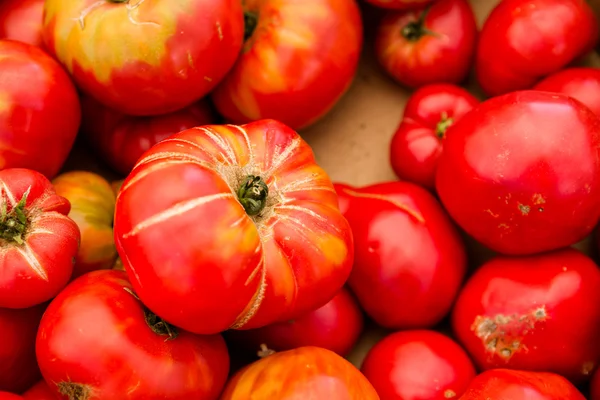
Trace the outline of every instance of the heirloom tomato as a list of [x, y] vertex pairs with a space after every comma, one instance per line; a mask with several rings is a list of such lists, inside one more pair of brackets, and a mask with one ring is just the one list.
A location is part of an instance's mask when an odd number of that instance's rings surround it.
[[418, 89], [411, 95], [406, 104], [402, 120], [392, 139], [390, 149], [390, 159], [393, 170], [400, 179], [409, 181], [431, 189], [435, 189], [435, 174], [438, 160], [443, 148], [443, 141], [446, 135], [446, 130], [477, 105], [480, 101], [461, 87], [449, 84], [431, 84]]
[[76, 223], [66, 215], [70, 212], [70, 205], [68, 200], [56, 194], [52, 185], [42, 174], [32, 170], [13, 168], [0, 171], [0, 264], [2, 268], [0, 275], [0, 307], [13, 308], [27, 308], [44, 302], [55, 296], [66, 284], [71, 276], [76, 255], [79, 247], [80, 233]]
[[462, 289], [453, 311], [452, 323], [456, 336], [481, 369], [504, 368], [545, 371], [558, 373], [574, 381], [587, 380], [600, 359], [600, 269], [590, 258], [574, 249], [563, 249], [538, 255], [515, 257], [496, 257], [479, 268]]
[[345, 359], [333, 352], [319, 347], [307, 346], [270, 355], [249, 365], [236, 373], [228, 383], [222, 395], [220, 400], [236, 400], [311, 399], [378, 400], [380, 399], [373, 387], [357, 368]]
[[475, 72], [480, 85], [487, 95], [495, 96], [518, 90], [528, 89], [534, 86], [538, 80], [563, 68], [579, 57], [592, 50], [598, 38], [598, 23], [592, 10], [585, 0], [503, 0], [498, 3], [484, 23], [476, 51]]
[[496, 369], [481, 373], [472, 381], [464, 395], [458, 400], [483, 400], [487, 399], [500, 400], [585, 400], [585, 397], [568, 380], [561, 376], [553, 373], [524, 371], [503, 369]]
[[115, 194], [109, 182], [100, 175], [85, 171], [70, 171], [59, 175], [52, 181], [57, 194], [66, 198], [71, 203], [71, 209], [68, 215], [77, 223], [81, 234], [81, 241], [74, 268], [73, 278], [94, 270], [112, 268], [117, 257], [116, 247], [114, 243], [113, 226], [115, 199]]
[[416, 10], [390, 12], [383, 18], [378, 27], [375, 46], [377, 59], [383, 67], [396, 81], [410, 88], [416, 88], [427, 84], [444, 82], [451, 83], [460, 83], [465, 79], [470, 69], [476, 44], [477, 28], [475, 17], [468, 0], [439, 0], [434, 3]]
[[381, 398], [387, 400], [414, 400], [418, 399], [439, 400], [454, 398], [462, 395], [476, 374], [475, 369], [468, 355], [458, 344], [448, 337], [436, 331], [424, 330], [394, 332], [377, 343], [367, 354], [362, 366], [361, 370], [377, 391]]
[[50, 388], [50, 386], [43, 380], [41, 380], [22, 394], [22, 395], [25, 400], [56, 400], [57, 398]]
[[412, 9], [421, 7], [425, 5], [433, 2], [435, 0], [365, 0], [366, 2], [378, 7], [389, 9]]
[[173, 327], [150, 311], [139, 301], [124, 272], [112, 270], [102, 270], [87, 273], [69, 284], [49, 305], [42, 319], [37, 337], [36, 350], [39, 366], [46, 382], [52, 382], [51, 390], [62, 399], [75, 400], [94, 400], [123, 399], [125, 393], [128, 400], [167, 399], [197, 399], [216, 400], [225, 383], [229, 369], [229, 357], [225, 343], [220, 335], [203, 336], [191, 334]]
[[93, 150], [115, 171], [125, 176], [130, 172], [141, 155], [155, 144], [173, 134], [186, 129], [215, 122], [216, 117], [207, 101], [203, 100], [183, 109], [165, 115], [143, 117], [129, 116], [104, 106], [89, 96], [83, 96], [82, 101], [83, 120], [82, 130]]
[[555, 249], [576, 243], [590, 233], [600, 218], [600, 119], [581, 103], [565, 95], [538, 91], [519, 91], [489, 99], [467, 114], [454, 125], [444, 144], [444, 150], [439, 160], [436, 178], [437, 193], [448, 212], [467, 233], [493, 250], [507, 254], [531, 254]]
[[574, 98], [584, 104], [598, 116], [600, 116], [600, 69], [588, 67], [575, 67], [562, 70], [547, 77], [538, 83], [534, 88], [536, 90], [562, 93]]
[[363, 40], [361, 16], [355, 0], [307, 0], [299, 1], [261, 0], [245, 0], [244, 4], [245, 18], [245, 41], [243, 50], [233, 69], [211, 95], [218, 111], [228, 120], [237, 124], [267, 118], [279, 120], [294, 129], [306, 127], [328, 112], [349, 87], [356, 72]]
[[138, 115], [156, 115], [172, 112], [191, 104], [209, 93], [231, 68], [240, 52], [243, 38], [243, 14], [240, 0], [108, 0], [81, 0], [77, 1], [45, 0], [43, 34], [46, 47], [69, 71], [80, 89], [104, 104], [125, 114]]
[[54, 177], [63, 165], [74, 143], [80, 125], [80, 105], [76, 90], [67, 74], [59, 64], [38, 47], [10, 40], [0, 40], [0, 169], [13, 168], [29, 168], [40, 172], [49, 178]]
[[340, 197], [349, 196], [349, 204], [345, 215], [351, 227], [354, 241], [355, 261], [349, 281], [349, 285], [367, 314], [383, 327], [394, 329], [423, 328], [436, 325], [449, 312], [466, 272], [466, 256], [464, 246], [458, 232], [433, 195], [419, 186], [406, 182], [388, 182], [360, 188], [352, 188], [348, 186], [337, 186], [341, 191]]
[[0, 39], [9, 39], [27, 43], [36, 46], [43, 47], [42, 30], [44, 0], [3, 0], [0, 4]]
[[262, 120], [245, 125], [209, 125], [180, 132], [157, 144], [141, 158], [121, 187], [116, 204], [115, 233], [117, 248], [134, 287], [141, 300], [154, 312], [175, 325], [192, 332], [205, 334], [240, 328], [249, 329], [295, 318], [324, 305], [341, 289], [349, 275], [353, 260], [352, 232], [339, 210], [336, 194], [328, 175], [316, 164], [311, 147], [294, 131], [276, 120]]

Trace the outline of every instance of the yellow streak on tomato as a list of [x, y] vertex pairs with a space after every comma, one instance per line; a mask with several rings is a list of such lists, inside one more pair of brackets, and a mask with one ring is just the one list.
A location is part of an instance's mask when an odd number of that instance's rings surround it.
[[348, 250], [345, 242], [338, 237], [330, 234], [324, 234], [324, 233], [318, 236], [314, 236], [314, 240], [318, 243], [318, 246], [321, 250], [324, 256], [335, 265], [341, 265], [345, 262], [348, 252]]

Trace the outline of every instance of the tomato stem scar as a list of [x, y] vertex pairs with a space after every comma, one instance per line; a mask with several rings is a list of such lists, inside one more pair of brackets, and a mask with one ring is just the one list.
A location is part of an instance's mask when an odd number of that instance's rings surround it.
[[253, 34], [257, 26], [258, 22], [258, 16], [255, 12], [245, 11], [244, 14], [244, 41], [248, 40]]
[[[164, 340], [166, 341], [175, 339], [178, 335], [178, 332], [175, 327], [174, 327], [158, 316], [152, 312], [145, 306], [142, 304], [144, 311], [145, 321], [152, 331], [158, 335], [163, 336], [169, 336]], [[131, 289], [127, 287], [122, 288], [130, 294], [137, 300], [141, 302], [141, 301], [135, 292]]]
[[27, 211], [25, 208], [27, 198], [30, 191], [30, 187], [24, 194], [19, 202], [9, 211], [7, 209], [7, 201], [3, 201], [1, 208], [0, 219], [0, 238], [10, 242], [15, 242], [19, 244], [24, 243], [23, 237], [26, 232], [28, 224]]
[[240, 202], [248, 215], [253, 216], [258, 215], [264, 208], [266, 204], [269, 191], [268, 186], [260, 176], [248, 175], [242, 182], [237, 194]]
[[401, 33], [408, 41], [414, 42], [418, 40], [425, 35], [434, 33], [429, 30], [425, 27], [425, 19], [430, 10], [431, 6], [427, 6], [419, 15], [417, 19], [408, 23], [402, 28]]
[[441, 118], [439, 122], [437, 123], [435, 131], [436, 136], [441, 139], [445, 138], [446, 132], [446, 131], [454, 122], [453, 118], [449, 118], [446, 112], [441, 113]]

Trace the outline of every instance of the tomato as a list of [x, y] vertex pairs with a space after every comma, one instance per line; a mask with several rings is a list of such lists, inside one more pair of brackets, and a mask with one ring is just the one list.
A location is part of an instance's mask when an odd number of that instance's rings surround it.
[[461, 396], [477, 373], [466, 352], [458, 344], [448, 337], [435, 331], [425, 330], [414, 330], [392, 333], [380, 341], [368, 352], [362, 365], [361, 370], [373, 385], [382, 399], [391, 400], [419, 399], [442, 400]]
[[0, 349], [0, 391], [22, 392], [36, 382], [40, 377], [35, 354], [35, 339], [40, 320], [46, 305], [40, 305], [31, 308], [15, 310], [0, 308]]
[[136, 296], [124, 272], [113, 270], [92, 271], [73, 281], [51, 302], [42, 319], [37, 337], [36, 350], [38, 362], [45, 381], [56, 383], [50, 388], [63, 399], [101, 400], [123, 398], [123, 394], [127, 393], [127, 399], [217, 399], [226, 381], [229, 368], [229, 359], [225, 342], [220, 335], [200, 336], [176, 329], [146, 309]]
[[459, 296], [452, 315], [452, 325], [457, 336], [481, 369], [504, 368], [545, 371], [558, 373], [574, 381], [586, 380], [600, 361], [600, 344], [597, 339], [600, 334], [600, 270], [594, 262], [577, 250], [565, 249], [538, 255], [515, 257], [497, 257], [486, 263], [469, 279]]
[[222, 395], [220, 400], [261, 400], [284, 399], [333, 399], [356, 400], [379, 400], [379, 397], [372, 386], [359, 370], [342, 357], [328, 350], [317, 347], [307, 346], [270, 355], [244, 368], [236, 373], [228, 383]]
[[92, 148], [112, 169], [123, 175], [127, 175], [144, 152], [160, 141], [177, 132], [197, 126], [213, 123], [216, 118], [208, 102], [203, 100], [183, 109], [164, 115], [145, 117], [138, 117], [126, 115], [106, 107], [88, 96], [82, 98], [83, 119], [82, 130]]
[[440, 205], [431, 194], [419, 186], [405, 182], [388, 182], [360, 188], [342, 188], [341, 197], [350, 195], [350, 203], [345, 215], [351, 226], [354, 240], [355, 260], [349, 283], [363, 309], [381, 326], [392, 329], [424, 328], [436, 325], [449, 312], [466, 272], [466, 258], [464, 246], [459, 234]]
[[409, 98], [405, 106], [403, 118], [392, 139], [390, 150], [390, 159], [393, 170], [400, 179], [409, 181], [431, 189], [435, 189], [435, 174], [438, 160], [443, 148], [443, 143], [447, 129], [460, 119], [465, 114], [478, 105], [479, 100], [461, 87], [449, 84], [431, 84], [423, 87], [415, 91]]
[[157, 144], [143, 156], [121, 187], [116, 203], [115, 232], [117, 249], [134, 287], [140, 298], [153, 312], [177, 326], [195, 333], [215, 333], [229, 329], [250, 329], [292, 319], [324, 305], [340, 290], [348, 278], [353, 260], [352, 234], [347, 222], [339, 211], [336, 193], [328, 176], [316, 163], [311, 148], [295, 131], [275, 120], [262, 120], [245, 125], [211, 125], [183, 131]]
[[124, 179], [119, 179], [117, 180], [113, 180], [111, 183], [111, 187], [115, 196], [117, 196], [120, 189], [124, 181]]
[[464, 395], [458, 400], [483, 400], [487, 399], [500, 400], [585, 400], [585, 397], [567, 380], [561, 376], [553, 373], [543, 372], [536, 372], [500, 369], [483, 372], [474, 379]]
[[507, 254], [531, 254], [571, 245], [582, 239], [590, 233], [600, 218], [600, 119], [580, 103], [565, 95], [533, 91], [520, 91], [496, 97], [486, 101], [466, 115], [452, 127], [452, 134], [446, 138], [443, 152], [439, 160], [436, 178], [437, 193], [451, 216], [470, 235], [493, 250]]
[[0, 400], [22, 400], [23, 398], [23, 397], [16, 394], [11, 393], [7, 392], [0, 392]]
[[115, 199], [115, 195], [109, 182], [100, 175], [85, 171], [70, 171], [57, 176], [53, 181], [56, 193], [66, 198], [72, 206], [68, 216], [77, 223], [81, 234], [81, 242], [74, 268], [73, 277], [77, 277], [89, 271], [112, 268], [116, 259], [117, 255], [113, 234], [113, 223]]
[[543, 77], [560, 70], [581, 56], [592, 50], [598, 38], [598, 23], [592, 10], [585, 0], [502, 0], [492, 11], [483, 26], [476, 52], [475, 70], [477, 79], [484, 92], [491, 96], [495, 96], [532, 87]]
[[375, 48], [377, 59], [387, 73], [400, 83], [410, 88], [414, 88], [433, 83], [461, 83], [466, 77], [471, 67], [477, 36], [477, 26], [473, 11], [467, 0], [439, 0], [429, 6], [415, 10], [390, 12], [382, 19], [377, 29]]
[[89, 0], [73, 1], [45, 0], [43, 36], [47, 49], [59, 59], [72, 75], [79, 88], [107, 106], [126, 114], [137, 115], [155, 115], [169, 113], [192, 104], [210, 92], [232, 67], [241, 49], [243, 34], [243, 15], [240, 0], [183, 0], [175, 3], [171, 0], [145, 1], [109, 0], [105, 1]]
[[378, 7], [389, 9], [412, 9], [422, 7], [422, 6], [433, 2], [435, 0], [365, 0], [366, 2]]
[[67, 216], [70, 210], [70, 205], [67, 199], [56, 194], [52, 185], [44, 176], [36, 171], [14, 168], [0, 170], [0, 235], [1, 241], [0, 264], [2, 272], [0, 276], [0, 307], [13, 308], [27, 308], [44, 302], [52, 298], [66, 285], [72, 274], [74, 260], [77, 253], [80, 239], [80, 232], [75, 222]]
[[245, 16], [245, 41], [243, 51], [233, 69], [211, 95], [218, 110], [226, 119], [235, 123], [245, 123], [266, 118], [279, 120], [294, 129], [301, 129], [313, 123], [330, 110], [348, 89], [356, 73], [363, 41], [361, 16], [355, 0], [304, 0], [300, 2], [272, 0], [245, 0], [244, 4]]
[[600, 400], [600, 370], [598, 367], [595, 372], [592, 376], [592, 378], [590, 384], [590, 400]]
[[562, 70], [547, 77], [538, 83], [533, 89], [554, 92], [562, 93], [570, 96], [581, 102], [593, 111], [596, 115], [600, 116], [600, 69], [596, 68], [575, 67]]
[[43, 47], [42, 30], [43, 12], [44, 0], [3, 0], [0, 4], [0, 39], [9, 39], [24, 42], [36, 46]]
[[55, 400], [57, 398], [51, 390], [49, 386], [43, 379], [23, 393], [23, 398], [27, 400]]
[[80, 106], [76, 90], [66, 73], [59, 64], [38, 47], [10, 40], [0, 40], [0, 74], [3, 78], [0, 90], [0, 169], [13, 168], [27, 168], [36, 170], [51, 178], [55, 176], [64, 163], [72, 147], [79, 128], [80, 120]]
[[230, 331], [228, 336], [237, 347], [249, 348], [255, 351], [261, 348], [263, 344], [269, 349], [277, 351], [283, 351], [305, 346], [315, 346], [330, 350], [342, 356], [347, 355], [353, 348], [362, 332], [364, 322], [362, 312], [352, 295], [347, 289], [342, 289], [333, 299], [323, 306], [293, 320], [278, 323], [254, 330], [238, 331]]

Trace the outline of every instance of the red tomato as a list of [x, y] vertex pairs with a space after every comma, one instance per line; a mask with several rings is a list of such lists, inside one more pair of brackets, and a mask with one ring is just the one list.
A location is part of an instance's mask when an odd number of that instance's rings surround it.
[[502, 0], [493, 10], [483, 25], [476, 53], [476, 76], [482, 88], [489, 96], [493, 96], [533, 87], [539, 79], [560, 70], [577, 58], [592, 50], [598, 38], [598, 23], [592, 10], [585, 0]]
[[311, 148], [295, 131], [277, 121], [263, 120], [245, 125], [211, 125], [183, 131], [159, 143], [143, 156], [121, 187], [116, 203], [115, 232], [117, 248], [134, 287], [143, 302], [153, 311], [175, 325], [196, 333], [215, 333], [231, 328], [257, 328], [276, 322], [290, 320], [324, 305], [341, 289], [349, 275], [353, 260], [352, 234], [347, 222], [339, 211], [337, 197], [329, 177], [316, 163]]
[[439, 0], [431, 5], [417, 10], [393, 12], [388, 13], [383, 19], [377, 29], [376, 45], [376, 55], [379, 62], [390, 75], [401, 84], [411, 88], [415, 88], [428, 84], [441, 82], [460, 83], [465, 79], [471, 67], [477, 36], [477, 27], [474, 14], [468, 0]]
[[435, 174], [438, 160], [443, 148], [443, 139], [445, 138], [447, 129], [461, 118], [465, 114], [478, 105], [479, 100], [461, 87], [449, 84], [431, 84], [423, 87], [415, 91], [408, 100], [404, 109], [403, 118], [392, 139], [390, 150], [390, 159], [393, 170], [400, 179], [410, 181], [430, 189], [435, 189]]
[[0, 4], [0, 39], [9, 39], [24, 42], [36, 46], [43, 47], [42, 31], [43, 13], [44, 0], [3, 0]]
[[347, 289], [342, 289], [333, 299], [323, 306], [294, 320], [277, 323], [259, 329], [243, 331], [230, 331], [228, 336], [237, 345], [244, 348], [250, 348], [255, 351], [261, 348], [263, 344], [269, 349], [277, 351], [283, 351], [305, 346], [315, 346], [330, 350], [342, 356], [347, 355], [353, 348], [362, 332], [363, 326], [363, 314], [356, 301]]
[[68, 156], [76, 137], [80, 122], [80, 107], [76, 90], [66, 73], [59, 64], [38, 47], [10, 40], [0, 40], [0, 74], [3, 78], [0, 90], [0, 169], [13, 168], [29, 168], [40, 172], [50, 178], [56, 175]]
[[345, 215], [351, 225], [354, 240], [355, 260], [349, 284], [363, 308], [379, 325], [393, 329], [423, 328], [435, 326], [449, 311], [463, 280], [466, 269], [466, 258], [464, 246], [457, 231], [440, 205], [432, 195], [424, 189], [408, 182], [388, 182], [357, 189], [351, 188], [342, 189], [342, 196], [350, 196], [350, 203]]
[[156, 115], [172, 112], [192, 104], [210, 92], [232, 67], [241, 50], [243, 34], [243, 15], [240, 0], [189, 0], [174, 2], [170, 0], [138, 1], [110, 0], [105, 1], [89, 0], [74, 1], [46, 0], [44, 10], [44, 23], [43, 34], [47, 48], [65, 65], [80, 89], [108, 106], [126, 114], [137, 115]]
[[581, 102], [593, 111], [596, 115], [600, 116], [600, 69], [596, 68], [587, 68], [582, 67], [578, 68], [568, 68], [555, 73], [547, 77], [538, 83], [533, 89], [539, 90], [562, 93], [572, 97]]
[[0, 171], [0, 234], [1, 242], [0, 263], [2, 270], [0, 277], [0, 307], [13, 308], [27, 308], [44, 302], [52, 298], [66, 285], [72, 274], [74, 260], [77, 253], [80, 239], [80, 232], [75, 222], [66, 215], [71, 211], [68, 200], [56, 194], [52, 185], [42, 174], [31, 170], [14, 168]]
[[49, 386], [46, 382], [42, 380], [30, 388], [22, 395], [24, 399], [29, 400], [56, 400], [57, 398], [51, 390]]
[[600, 359], [600, 270], [591, 259], [574, 249], [564, 249], [559, 251], [524, 257], [497, 257], [484, 264], [469, 280], [459, 296], [452, 317], [454, 332], [481, 369], [504, 368], [555, 372], [575, 381], [587, 380]]
[[600, 368], [597, 368], [595, 372], [592, 376], [591, 382], [590, 385], [590, 400], [600, 400]]
[[334, 183], [334, 188], [337, 194], [339, 208], [341, 213], [345, 216], [349, 208], [352, 197], [351, 195], [347, 194], [346, 190], [352, 191], [353, 187], [349, 185], [341, 183]]
[[308, 346], [270, 355], [244, 368], [235, 374], [228, 383], [222, 395], [220, 400], [243, 400], [304, 399], [379, 400], [379, 397], [372, 386], [359, 370], [342, 357], [326, 349]]
[[35, 352], [35, 339], [40, 320], [45, 308], [45, 304], [35, 307], [18, 310], [0, 308], [0, 351], [0, 390], [15, 392], [21, 392], [28, 388], [40, 378]]
[[437, 191], [448, 212], [466, 232], [493, 250], [507, 254], [531, 254], [563, 247], [577, 242], [590, 233], [600, 218], [600, 119], [580, 103], [564, 95], [533, 91], [515, 92], [488, 100], [462, 118], [452, 129], [444, 144], [444, 151], [439, 159], [436, 182]]
[[[157, 398], [172, 399], [217, 399], [226, 381], [229, 368], [229, 358], [225, 343], [220, 335], [200, 336], [176, 329], [146, 309], [136, 296], [124, 272], [113, 270], [102, 270], [88, 273], [69, 284], [50, 304], [42, 319], [37, 338], [36, 350], [39, 366], [46, 382], [53, 382], [52, 390], [63, 399], [75, 399], [96, 400], [119, 399], [126, 393], [129, 400]], [[73, 396], [73, 392], [84, 395]]]
[[23, 397], [16, 394], [11, 393], [7, 392], [0, 392], [0, 400], [23, 400]]
[[438, 332], [426, 330], [394, 332], [376, 344], [367, 354], [362, 366], [361, 370], [373, 385], [382, 399], [389, 400], [411, 400], [415, 399], [442, 400], [453, 398], [462, 395], [476, 374], [475, 369], [468, 355], [458, 344], [448, 337]]
[[363, 40], [361, 16], [355, 0], [305, 0], [301, 1], [257, 0], [245, 0], [244, 4], [246, 25], [244, 49], [233, 69], [213, 93], [212, 97], [219, 112], [233, 123], [243, 123], [266, 118], [279, 120], [294, 129], [303, 128], [313, 123], [329, 111], [349, 87], [356, 72]]
[[464, 395], [458, 400], [485, 400], [489, 399], [498, 400], [585, 400], [585, 397], [567, 380], [561, 376], [556, 374], [545, 372], [535, 372], [501, 369], [496, 369], [481, 373], [472, 382]]
[[174, 133], [197, 126], [210, 124], [214, 122], [216, 118], [208, 102], [203, 100], [183, 109], [168, 114], [148, 117], [136, 117], [120, 113], [104, 106], [88, 96], [84, 96], [82, 100], [83, 120], [82, 129], [93, 149], [111, 168], [123, 175], [129, 174], [138, 159], [155, 144]]
[[422, 6], [433, 2], [435, 0], [365, 0], [366, 2], [378, 7], [389, 9], [412, 9], [422, 7]]

